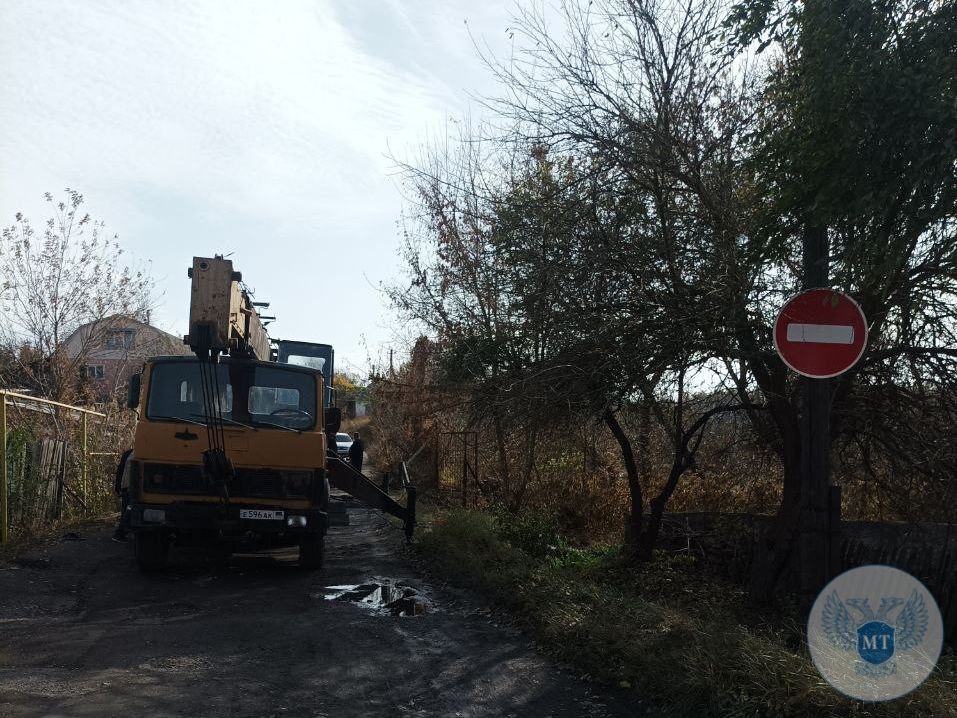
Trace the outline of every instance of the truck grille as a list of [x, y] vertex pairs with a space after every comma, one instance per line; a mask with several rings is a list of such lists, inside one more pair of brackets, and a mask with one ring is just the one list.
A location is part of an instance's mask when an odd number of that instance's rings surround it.
[[161, 493], [190, 494], [203, 495], [216, 493], [203, 480], [200, 466], [159, 464], [145, 464], [143, 472], [143, 483], [145, 491]]
[[[227, 487], [230, 497], [283, 498], [308, 498], [310, 491], [313, 472], [306, 470], [284, 470], [239, 468]], [[219, 492], [212, 484], [203, 478], [201, 467], [192, 465], [145, 464], [143, 475], [143, 483], [145, 491], [157, 493], [218, 496]]]

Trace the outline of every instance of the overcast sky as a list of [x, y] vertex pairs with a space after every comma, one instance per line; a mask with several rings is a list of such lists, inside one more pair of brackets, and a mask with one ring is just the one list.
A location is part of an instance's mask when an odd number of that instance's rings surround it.
[[20, 209], [39, 226], [47, 215], [42, 193], [71, 187], [85, 194], [87, 211], [105, 222], [135, 259], [150, 262], [162, 296], [153, 323], [178, 334], [185, 334], [189, 288], [186, 270], [194, 254], [232, 253], [237, 268], [279, 319], [270, 328], [272, 336], [333, 343], [342, 367], [364, 371], [367, 348], [375, 356], [395, 335], [395, 318], [378, 288], [399, 274], [397, 223], [403, 203], [389, 154], [409, 158], [429, 136], [444, 135], [449, 118], [480, 114], [469, 94], [488, 94], [495, 89], [473, 46], [469, 32], [501, 54], [510, 52], [505, 31], [514, 2], [455, 0], [205, 0], [198, 2], [0, 0], [0, 218], [6, 227]]

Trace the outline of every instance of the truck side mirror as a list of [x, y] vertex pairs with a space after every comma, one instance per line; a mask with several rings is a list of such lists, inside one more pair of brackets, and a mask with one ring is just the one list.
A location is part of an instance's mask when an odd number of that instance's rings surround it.
[[338, 433], [341, 425], [341, 409], [338, 407], [328, 407], [325, 412], [325, 433]]
[[141, 375], [138, 373], [131, 375], [128, 385], [127, 408], [136, 409], [139, 404], [139, 397], [141, 385]]

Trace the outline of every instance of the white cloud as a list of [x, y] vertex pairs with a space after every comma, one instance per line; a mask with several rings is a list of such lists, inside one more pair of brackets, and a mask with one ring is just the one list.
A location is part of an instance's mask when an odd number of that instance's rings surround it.
[[184, 270], [192, 255], [234, 250], [237, 265], [274, 304], [283, 335], [336, 343], [354, 361], [361, 361], [360, 332], [373, 344], [386, 338], [391, 317], [364, 276], [374, 284], [395, 274], [399, 196], [389, 177], [388, 147], [403, 152], [467, 106], [467, 90], [486, 80], [462, 20], [477, 16], [480, 32], [499, 33], [507, 22], [506, 11], [494, 5], [450, 5], [433, 0], [339, 3], [292, 0], [280, 2], [41, 2], [7, 0], [0, 15], [0, 65], [5, 81], [0, 96], [0, 217], [5, 225], [21, 207], [40, 221], [41, 193], [70, 185], [87, 194], [88, 209], [119, 233], [135, 256], [151, 259], [166, 292], [160, 320], [181, 330], [189, 292]]

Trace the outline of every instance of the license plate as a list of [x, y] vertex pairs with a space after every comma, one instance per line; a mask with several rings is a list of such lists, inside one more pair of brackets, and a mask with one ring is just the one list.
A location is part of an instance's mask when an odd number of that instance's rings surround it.
[[274, 520], [282, 520], [284, 517], [284, 511], [278, 510], [240, 509], [240, 519]]

